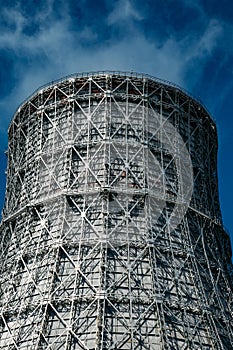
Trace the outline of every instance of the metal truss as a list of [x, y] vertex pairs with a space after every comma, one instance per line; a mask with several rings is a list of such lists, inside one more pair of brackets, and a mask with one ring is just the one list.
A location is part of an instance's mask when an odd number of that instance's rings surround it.
[[[219, 205], [216, 168], [217, 140], [215, 124], [201, 104], [178, 87], [151, 77], [127, 73], [100, 72], [72, 76], [46, 86], [39, 90], [20, 106], [9, 127], [7, 186], [1, 231], [0, 254], [0, 349], [9, 350], [43, 349], [52, 350], [227, 350], [233, 348], [232, 270], [229, 237], [223, 227]], [[192, 174], [182, 170], [184, 144], [192, 160]], [[186, 183], [193, 181], [191, 202], [184, 197], [181, 184], [186, 176]], [[171, 221], [171, 214], [176, 205], [178, 209]], [[182, 210], [182, 203], [187, 206], [185, 214]]]

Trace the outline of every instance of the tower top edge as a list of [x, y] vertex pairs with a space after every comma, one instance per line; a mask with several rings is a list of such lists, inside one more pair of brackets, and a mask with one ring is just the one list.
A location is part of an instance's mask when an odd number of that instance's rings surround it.
[[48, 89], [66, 82], [74, 82], [79, 79], [105, 78], [116, 78], [135, 79], [139, 81], [146, 81], [151, 84], [155, 83], [160, 84], [166, 88], [168, 88], [176, 90], [183, 95], [190, 99], [208, 116], [210, 120], [216, 128], [216, 122], [211, 114], [205, 106], [201, 99], [193, 95], [188, 91], [177, 84], [161, 78], [151, 75], [144, 73], [140, 73], [133, 71], [124, 71], [104, 70], [101, 71], [94, 71], [75, 73], [68, 75], [62, 77], [51, 81], [45, 84], [40, 86], [35, 90], [24, 100], [17, 107], [10, 124], [10, 126], [15, 117], [23, 106], [32, 99], [39, 94], [43, 94]]

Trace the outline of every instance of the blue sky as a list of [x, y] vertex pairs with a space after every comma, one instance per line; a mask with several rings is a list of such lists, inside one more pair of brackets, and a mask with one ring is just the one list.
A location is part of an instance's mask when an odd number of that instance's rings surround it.
[[233, 216], [232, 207], [233, 185], [233, 62], [233, 0], [123, 0], [55, 0], [37, 1], [33, 0], [15, 1], [6, 0], [0, 4], [0, 202], [2, 207], [5, 188], [4, 172], [6, 167], [4, 151], [7, 147], [7, 127], [18, 105], [38, 87], [50, 81], [75, 72], [103, 70], [121, 70], [142, 72], [177, 83], [202, 101], [217, 123], [219, 139], [219, 159], [218, 163], [220, 198], [224, 223], [231, 235], [233, 242]]

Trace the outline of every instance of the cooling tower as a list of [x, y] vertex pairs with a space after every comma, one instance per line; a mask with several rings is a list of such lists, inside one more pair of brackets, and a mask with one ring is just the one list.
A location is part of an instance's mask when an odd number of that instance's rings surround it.
[[203, 106], [179, 87], [146, 75], [115, 72], [98, 72], [73, 75], [40, 88], [21, 105], [15, 114], [9, 128], [7, 184], [3, 217], [0, 228], [0, 349], [9, 350], [186, 350], [228, 350], [233, 348], [232, 281], [231, 251], [228, 233], [223, 228], [219, 204], [217, 181], [217, 137], [215, 124]]

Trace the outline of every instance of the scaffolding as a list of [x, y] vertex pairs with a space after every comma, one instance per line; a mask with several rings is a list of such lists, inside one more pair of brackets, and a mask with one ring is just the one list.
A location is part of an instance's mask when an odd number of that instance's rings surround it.
[[0, 350], [60, 350], [228, 350], [233, 348], [233, 297], [231, 251], [229, 237], [223, 227], [218, 196], [217, 169], [217, 139], [215, 123], [201, 104], [179, 87], [146, 75], [108, 71], [73, 75], [47, 85], [37, 91], [22, 104], [15, 114], [9, 128], [7, 184], [3, 217], [0, 228]]

